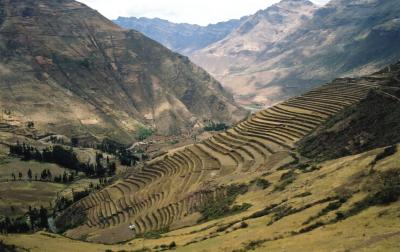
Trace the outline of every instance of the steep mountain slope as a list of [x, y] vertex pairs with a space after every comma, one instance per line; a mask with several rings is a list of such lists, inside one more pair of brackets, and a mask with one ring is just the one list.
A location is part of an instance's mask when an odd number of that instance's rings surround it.
[[390, 76], [391, 80], [387, 85], [383, 85], [380, 90], [375, 90], [369, 93], [366, 99], [357, 104], [346, 109], [342, 112], [334, 116], [319, 129], [311, 135], [299, 142], [300, 149], [302, 155], [310, 158], [324, 160], [338, 158], [347, 155], [360, 153], [372, 149], [392, 145], [400, 142], [400, 77], [399, 73], [400, 69], [400, 62], [383, 70], [380, 74], [386, 74]]
[[159, 42], [172, 50], [183, 54], [187, 54], [191, 52], [205, 47], [224, 38], [238, 26], [244, 18], [240, 20], [233, 19], [228, 21], [206, 26], [202, 26], [183, 23], [175, 23], [165, 20], [157, 18], [151, 19], [148, 18], [122, 17], [117, 18], [119, 19], [112, 21], [124, 28], [129, 29], [134, 29]]
[[[400, 33], [400, 23], [398, 14], [400, 9], [399, 1], [383, 0], [332, 0], [329, 4], [319, 9], [311, 16], [311, 20], [305, 20], [299, 15], [300, 20], [305, 21], [270, 43], [266, 43], [257, 51], [246, 50], [238, 51], [234, 47], [224, 48], [224, 43], [218, 42], [200, 51], [193, 53], [192, 59], [201, 66], [210, 72], [228, 88], [235, 91], [242, 103], [250, 103], [254, 102], [268, 105], [305, 91], [330, 79], [346, 75], [358, 75], [374, 71], [397, 60], [400, 56], [400, 48], [398, 44]], [[299, 4], [306, 4], [305, 0], [285, 0], [276, 6], [272, 6], [269, 10], [276, 14], [275, 9], [280, 9], [276, 16], [275, 20], [281, 20], [286, 14], [290, 16], [297, 12]], [[240, 28], [224, 39], [225, 43], [241, 38]], [[267, 30], [261, 26], [261, 31], [255, 29], [250, 33], [258, 34]], [[268, 38], [274, 34], [266, 33]], [[231, 61], [237, 64], [226, 64]], [[293, 22], [290, 18], [288, 25]]]
[[16, 124], [23, 124], [32, 121], [39, 134], [53, 132], [70, 136], [90, 135], [97, 138], [108, 137], [126, 143], [132, 140], [138, 127], [143, 124], [156, 127], [161, 134], [175, 134], [191, 127], [204, 119], [231, 122], [243, 116], [243, 111], [236, 106], [231, 95], [224, 91], [220, 84], [204, 71], [190, 62], [187, 58], [172, 52], [161, 45], [137, 32], [124, 30], [86, 6], [71, 0], [41, 1], [27, 0], [20, 1], [0, 0], [0, 108], [10, 114]]
[[[239, 27], [225, 38], [201, 50], [194, 52], [190, 56], [196, 63], [203, 66], [217, 78], [224, 80], [228, 76], [237, 74], [239, 75], [245, 70], [255, 64], [260, 54], [271, 47], [289, 34], [294, 32], [304, 25], [311, 17], [314, 12], [317, 8], [314, 4], [306, 0], [284, 0], [247, 18]], [[235, 94], [240, 94], [244, 95], [255, 92], [260, 84], [257, 78], [243, 82], [237, 82], [230, 79], [224, 83], [228, 89], [234, 90]], [[274, 92], [261, 94], [265, 97], [273, 96]]]
[[[363, 100], [373, 90], [380, 92], [385, 89], [400, 71], [384, 72], [357, 79], [338, 79], [301, 96], [290, 99], [282, 103], [251, 115], [247, 120], [239, 123], [233, 128], [192, 145], [177, 149], [148, 162], [121, 180], [99, 192], [93, 194], [74, 204], [57, 219], [57, 226], [63, 230], [69, 226], [75, 227], [64, 233], [69, 237], [97, 242], [115, 243], [141, 235], [195, 225], [199, 222], [204, 222], [224, 214], [233, 214], [247, 210], [250, 205], [242, 203], [230, 207], [234, 200], [242, 194], [254, 183], [261, 187], [267, 187], [271, 184], [261, 178], [271, 175], [275, 189], [270, 193], [276, 196], [296, 179], [297, 170], [306, 173], [318, 170], [317, 166], [306, 163], [299, 164], [303, 157], [297, 157], [295, 149], [296, 143], [312, 132], [334, 115], [346, 108]], [[300, 208], [292, 205], [281, 210], [287, 213], [294, 211], [302, 211], [314, 205], [311, 201]], [[326, 195], [326, 202], [323, 198], [313, 199], [319, 204], [334, 200]], [[250, 202], [269, 203], [262, 197]], [[128, 229], [133, 223], [133, 230]]]

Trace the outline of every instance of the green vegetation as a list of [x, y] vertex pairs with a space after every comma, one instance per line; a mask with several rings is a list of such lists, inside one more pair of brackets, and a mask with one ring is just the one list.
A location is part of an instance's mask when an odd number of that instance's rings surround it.
[[338, 209], [349, 199], [346, 197], [342, 197], [330, 203], [324, 208], [315, 216], [310, 217], [308, 220], [303, 223], [304, 225], [310, 223], [316, 219], [317, 219], [320, 217], [324, 216], [330, 212]]
[[306, 233], [311, 231], [315, 229], [325, 225], [323, 222], [319, 221], [315, 223], [308, 226], [304, 228], [300, 229], [298, 233]]
[[274, 187], [274, 191], [283, 191], [289, 184], [293, 183], [296, 178], [296, 174], [294, 170], [291, 170], [287, 172], [283, 174], [282, 173], [279, 183]]
[[143, 234], [143, 237], [147, 239], [158, 239], [162, 237], [161, 235], [165, 233], [169, 232], [169, 227], [164, 227], [166, 228], [158, 229], [160, 230], [149, 231]]
[[[326, 223], [319, 221], [300, 230], [299, 233], [303, 233], [311, 231], [321, 226], [325, 225], [332, 224], [358, 214], [372, 206], [379, 205], [386, 205], [396, 201], [400, 198], [400, 171], [397, 169], [393, 169], [382, 172], [378, 172], [370, 179], [366, 183], [364, 191], [369, 193], [365, 198], [351, 206], [351, 208], [346, 211], [339, 211], [335, 213], [336, 217]], [[332, 211], [339, 209], [343, 203], [345, 203], [348, 199], [347, 195], [346, 197], [341, 197], [330, 203], [315, 216], [312, 217], [302, 224], [308, 224], [312, 221]]]
[[305, 192], [301, 193], [297, 195], [294, 196], [294, 198], [301, 198], [306, 197], [312, 195], [312, 193], [310, 192]]
[[112, 140], [108, 139], [104, 139], [101, 144], [97, 145], [97, 149], [110, 154], [117, 156], [122, 165], [128, 166], [132, 166], [136, 164], [136, 162], [140, 160], [135, 156], [133, 154], [129, 149], [128, 151], [128, 146], [122, 144]]
[[33, 121], [28, 121], [30, 122], [26, 122], [28, 123], [26, 124], [28, 128], [33, 129], [35, 126]]
[[230, 127], [225, 124], [226, 123], [220, 123], [210, 122], [203, 128], [205, 132], [206, 131], [223, 131], [228, 129]]
[[14, 252], [18, 251], [16, 249], [18, 248], [14, 245], [10, 245], [6, 244], [1, 240], [0, 241], [0, 251], [5, 252]]
[[172, 250], [176, 248], [177, 245], [176, 244], [174, 240], [173, 242], [172, 242], [168, 245], [164, 244], [158, 245], [153, 248], [157, 251], [159, 251]]
[[318, 170], [319, 170], [319, 166], [318, 168], [316, 165], [308, 163], [299, 163], [294, 167], [297, 169], [303, 172], [304, 173], [312, 172]]
[[269, 206], [268, 206], [262, 210], [256, 212], [250, 215], [249, 217], [243, 219], [250, 219], [259, 218], [270, 214], [274, 208], [275, 208], [281, 204], [273, 204]]
[[252, 240], [244, 244], [244, 248], [240, 249], [233, 250], [232, 252], [244, 252], [257, 249], [258, 248], [262, 246], [267, 240], [263, 239], [259, 239], [261, 240]]
[[268, 188], [271, 184], [270, 182], [265, 179], [261, 178], [258, 178], [254, 180], [249, 183], [254, 184], [258, 187], [264, 190], [264, 189]]
[[[103, 177], [107, 175], [114, 175], [116, 170], [116, 166], [115, 162], [111, 162], [107, 158], [107, 163], [103, 162], [103, 156], [100, 152], [96, 154], [96, 163], [95, 165], [88, 163], [80, 163], [72, 148], [66, 149], [60, 145], [56, 145], [46, 148], [41, 151], [24, 143], [21, 145], [18, 141], [17, 144], [10, 146], [10, 155], [18, 156], [25, 161], [34, 160], [41, 162], [54, 163], [66, 168], [79, 172], [79, 171], [84, 172], [87, 176], [96, 177]], [[73, 179], [73, 174], [70, 174], [68, 178], [65, 172], [63, 176], [55, 177], [55, 182], [63, 182], [65, 183]], [[42, 179], [51, 178], [51, 174], [46, 173], [41, 175]]]
[[389, 204], [396, 201], [400, 198], [400, 170], [396, 169], [393, 169], [382, 172], [377, 172], [366, 184], [364, 190], [369, 193], [364, 199], [354, 204], [348, 211], [344, 212], [337, 212], [337, 220], [341, 220], [357, 214], [368, 208], [372, 206], [379, 205], [384, 205]]
[[325, 129], [329, 129], [331, 128], [339, 122], [347, 118], [356, 112], [356, 105], [355, 105], [348, 107], [344, 108], [341, 112], [337, 113], [335, 116], [331, 117], [321, 125], [321, 128]]
[[48, 227], [47, 222], [48, 213], [46, 208], [41, 207], [38, 209], [29, 207], [29, 211], [23, 216], [13, 219], [7, 217], [3, 219], [0, 223], [0, 233], [24, 233]]
[[66, 231], [67, 230], [72, 229], [79, 226], [83, 224], [87, 221], [87, 217], [82, 211], [80, 212], [76, 212], [72, 214], [66, 215], [57, 216], [55, 220], [55, 222], [57, 229], [58, 233], [62, 233]]
[[397, 151], [397, 146], [395, 145], [391, 146], [390, 146], [384, 149], [385, 150], [377, 155], [372, 163], [372, 165], [375, 165], [378, 161], [388, 157], [396, 153]]
[[318, 204], [319, 204], [331, 201], [337, 198], [333, 197], [327, 197], [329, 198], [322, 199], [312, 203], [307, 204], [299, 208], [294, 208], [290, 206], [286, 205], [281, 205], [287, 201], [285, 200], [278, 204], [273, 204], [269, 206], [268, 206], [264, 209], [256, 212], [245, 218], [242, 220], [258, 218], [269, 215], [269, 214], [273, 214], [271, 221], [267, 224], [270, 225], [279, 220], [285, 217], [302, 211]]
[[204, 204], [200, 210], [200, 214], [201, 213], [203, 218], [198, 222], [205, 221], [216, 219], [241, 212], [246, 210], [250, 208], [252, 205], [247, 203], [243, 203], [242, 205], [235, 205], [231, 207], [231, 205], [233, 202], [232, 198], [228, 198], [224, 199], [220, 198], [219, 199], [211, 200]]
[[246, 193], [248, 189], [247, 185], [242, 184], [240, 185], [232, 185], [227, 188], [227, 192], [226, 196], [222, 196], [215, 198], [210, 199], [201, 207], [199, 211], [202, 215], [202, 218], [198, 221], [201, 222], [216, 219], [229, 215], [235, 214], [244, 211], [248, 209], [253, 205], [245, 203], [238, 205], [231, 206], [235, 200], [238, 195]]
[[266, 240], [253, 240], [246, 244], [245, 249], [246, 251], [250, 250], [254, 250], [262, 245], [265, 241]]
[[136, 135], [137, 133], [137, 138], [141, 141], [146, 139], [154, 134], [154, 130], [150, 128], [144, 126], [140, 126], [138, 129]]

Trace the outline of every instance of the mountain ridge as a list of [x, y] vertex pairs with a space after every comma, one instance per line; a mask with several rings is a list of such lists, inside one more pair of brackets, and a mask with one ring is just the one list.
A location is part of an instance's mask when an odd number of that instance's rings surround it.
[[118, 17], [114, 22], [124, 28], [137, 30], [149, 37], [163, 44], [172, 50], [183, 54], [187, 54], [191, 52], [202, 48], [225, 37], [227, 35], [240, 24], [241, 19], [234, 19], [204, 26], [185, 23], [175, 23], [159, 18], [148, 18], [142, 17], [138, 18], [134, 17]]

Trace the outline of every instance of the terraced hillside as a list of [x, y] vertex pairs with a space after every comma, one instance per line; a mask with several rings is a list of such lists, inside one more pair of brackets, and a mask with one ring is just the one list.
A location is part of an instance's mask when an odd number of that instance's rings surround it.
[[[393, 72], [381, 72], [363, 78], [353, 79], [348, 78], [336, 80], [301, 96], [288, 100], [275, 106], [256, 113], [225, 132], [217, 134], [206, 140], [172, 151], [165, 155], [147, 163], [137, 171], [109, 187], [78, 202], [71, 207], [58, 218], [58, 223], [66, 223], [76, 227], [65, 232], [67, 236], [96, 242], [115, 243], [152, 231], [168, 230], [196, 224], [200, 219], [197, 212], [208, 202], [229, 195], [230, 186], [245, 183], [291, 163], [297, 158], [292, 151], [296, 143], [340, 111], [366, 97], [370, 90], [379, 88], [389, 82]], [[127, 228], [133, 223], [134, 231]]]

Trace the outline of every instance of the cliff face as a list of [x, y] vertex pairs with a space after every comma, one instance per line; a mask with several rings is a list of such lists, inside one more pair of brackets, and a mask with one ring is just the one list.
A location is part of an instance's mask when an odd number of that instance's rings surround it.
[[68, 0], [51, 1], [47, 0], [34, 1], [30, 0], [17, 1], [1, 0], [0, 25], [0, 106], [11, 113], [21, 123], [33, 121], [36, 127], [44, 132], [53, 132], [69, 135], [88, 134], [98, 138], [109, 137], [125, 142], [130, 141], [136, 129], [142, 124], [154, 125], [162, 134], [175, 134], [190, 128], [197, 122], [207, 119], [229, 123], [243, 116], [244, 112], [236, 106], [231, 95], [223, 90], [220, 84], [204, 71], [190, 62], [187, 58], [172, 52], [161, 45], [137, 32], [124, 30], [114, 24], [95, 11], [80, 3]]

